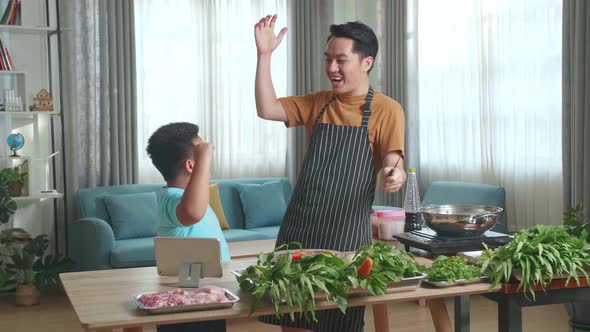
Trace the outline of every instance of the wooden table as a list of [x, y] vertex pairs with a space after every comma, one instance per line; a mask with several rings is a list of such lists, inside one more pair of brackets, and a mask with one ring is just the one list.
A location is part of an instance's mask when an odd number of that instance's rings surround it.
[[[176, 277], [158, 277], [155, 267], [65, 273], [60, 275], [64, 290], [83, 328], [92, 331], [111, 331], [115, 328], [122, 328], [126, 331], [142, 331], [143, 326], [151, 326], [159, 324], [171, 324], [195, 321], [244, 318], [249, 316], [250, 296], [240, 290], [234, 276], [228, 272], [232, 269], [248, 266], [255, 263], [255, 258], [234, 259], [224, 266], [224, 276], [220, 278], [207, 278], [201, 283], [215, 285], [228, 289], [242, 299], [231, 308], [225, 309], [157, 315], [150, 315], [139, 311], [131, 300], [131, 296], [138, 293], [175, 290], [177, 281]], [[466, 286], [437, 289], [433, 288], [419, 288], [415, 291], [375, 296], [353, 296], [348, 301], [349, 306], [360, 306], [410, 301], [414, 300], [453, 297], [465, 300], [468, 309], [469, 295], [489, 293], [489, 284], [475, 284]], [[252, 316], [256, 316], [274, 313], [272, 305], [268, 303], [258, 308]], [[334, 302], [319, 301], [315, 304], [317, 310], [338, 308]]]
[[267, 239], [265, 240], [258, 240], [248, 241], [232, 242], [228, 243], [228, 245], [231, 257], [233, 259], [252, 257], [257, 257], [259, 253], [264, 252], [269, 252], [275, 249], [276, 239]]
[[553, 304], [560, 304], [574, 302], [585, 302], [590, 306], [590, 285], [586, 278], [580, 278], [580, 285], [578, 286], [574, 279], [570, 280], [568, 284], [565, 284], [566, 279], [554, 279], [546, 288], [544, 292], [539, 285], [535, 286], [535, 299], [533, 302], [531, 293], [525, 293], [517, 289], [517, 284], [503, 284], [499, 292], [483, 295], [489, 299], [498, 303], [498, 331], [503, 332], [522, 332], [522, 308], [526, 307]]

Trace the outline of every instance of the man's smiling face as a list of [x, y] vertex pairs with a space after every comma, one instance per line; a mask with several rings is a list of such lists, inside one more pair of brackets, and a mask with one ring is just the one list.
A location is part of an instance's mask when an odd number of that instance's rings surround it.
[[353, 52], [353, 40], [349, 38], [337, 37], [333, 37], [328, 42], [325, 49], [325, 70], [333, 91], [341, 95], [358, 95], [366, 93], [366, 91], [361, 90], [363, 82], [367, 80], [368, 71], [373, 63], [373, 58], [369, 56], [364, 58], [359, 54]]

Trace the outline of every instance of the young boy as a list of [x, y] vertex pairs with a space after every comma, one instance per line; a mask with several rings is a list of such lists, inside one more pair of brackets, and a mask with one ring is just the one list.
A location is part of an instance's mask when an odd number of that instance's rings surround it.
[[[197, 125], [183, 122], [166, 124], [155, 131], [148, 140], [147, 151], [154, 165], [164, 177], [166, 184], [157, 194], [158, 210], [158, 236], [184, 237], [217, 238], [220, 242], [222, 263], [230, 260], [229, 249], [216, 216], [209, 206], [209, 184], [211, 169], [211, 162], [214, 148], [213, 144], [203, 141], [198, 135], [199, 129]], [[212, 321], [158, 326], [158, 332], [173, 331], [226, 331], [225, 320]]]

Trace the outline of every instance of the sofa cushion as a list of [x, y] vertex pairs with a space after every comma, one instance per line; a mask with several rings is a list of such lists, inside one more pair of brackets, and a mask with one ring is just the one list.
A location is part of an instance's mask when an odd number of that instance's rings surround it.
[[263, 239], [260, 232], [256, 232], [248, 230], [240, 229], [228, 229], [223, 231], [224, 236], [227, 242], [234, 242], [245, 241], [258, 240]]
[[139, 193], [152, 192], [156, 192], [162, 188], [165, 184], [130, 184], [128, 185], [123, 185], [99, 187], [80, 189], [77, 194], [77, 198], [79, 218], [96, 218], [105, 220], [110, 224], [109, 218], [104, 201], [104, 195], [115, 195]]
[[148, 266], [155, 266], [155, 260], [154, 241], [152, 237], [147, 237], [145, 238], [128, 239], [116, 241], [110, 255], [110, 262], [113, 268], [126, 268]]
[[219, 189], [219, 185], [216, 183], [209, 185], [209, 191], [210, 195], [209, 200], [209, 205], [214, 212], [217, 217], [219, 223], [222, 230], [225, 230], [230, 228], [227, 222], [225, 214], [223, 208], [220, 196]]
[[269, 226], [265, 227], [258, 227], [249, 229], [249, 231], [255, 232], [259, 234], [259, 239], [263, 238], [268, 239], [277, 238], [280, 227], [281, 226]]
[[108, 195], [103, 198], [106, 205], [114, 235], [117, 240], [155, 236], [157, 233], [157, 202], [155, 193], [152, 192], [148, 193], [140, 193], [120, 195]]
[[282, 190], [282, 186], [280, 181], [272, 181], [262, 184], [238, 184], [237, 187], [240, 197], [245, 218], [245, 229], [260, 227], [280, 225], [282, 221], [287, 205]]
[[[245, 229], [245, 219], [239, 193], [237, 189], [237, 184], [261, 184], [277, 180], [277, 178], [248, 178], [244, 179], [236, 179], [214, 180], [211, 183], [218, 183], [223, 208], [228, 224], [231, 229], [237, 229], [235, 228]], [[292, 194], [292, 188], [288, 178], [281, 178], [278, 180], [282, 186], [282, 192], [287, 203], [290, 199]]]

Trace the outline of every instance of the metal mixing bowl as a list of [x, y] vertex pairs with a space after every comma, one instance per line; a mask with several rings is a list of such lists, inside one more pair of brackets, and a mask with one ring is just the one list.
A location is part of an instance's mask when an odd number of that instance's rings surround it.
[[495, 226], [497, 218], [501, 215], [503, 209], [495, 206], [477, 205], [447, 204], [449, 205], [430, 205], [420, 208], [421, 214], [427, 226], [436, 232], [438, 236], [451, 237], [473, 237], [481, 235], [486, 231]]

